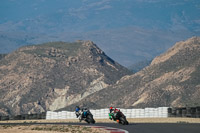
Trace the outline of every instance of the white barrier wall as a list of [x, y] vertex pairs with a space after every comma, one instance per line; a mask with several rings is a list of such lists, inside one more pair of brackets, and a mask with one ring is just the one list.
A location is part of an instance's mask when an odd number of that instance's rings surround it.
[[[120, 109], [124, 114], [127, 118], [164, 118], [168, 117], [168, 107], [157, 107], [159, 108], [154, 108], [136, 109]], [[76, 117], [75, 112], [64, 111], [58, 112], [47, 111], [46, 115], [46, 119], [76, 119]], [[90, 110], [93, 115], [94, 118], [97, 119], [101, 119], [108, 118], [109, 109], [100, 109], [96, 110]], [[118, 107], [117, 109], [119, 109]]]

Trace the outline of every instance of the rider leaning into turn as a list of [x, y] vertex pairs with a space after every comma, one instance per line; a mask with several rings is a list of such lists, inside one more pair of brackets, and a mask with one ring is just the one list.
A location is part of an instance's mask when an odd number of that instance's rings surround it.
[[77, 119], [78, 117], [80, 122], [83, 120], [84, 114], [87, 110], [87, 108], [85, 107], [81, 109], [80, 108], [79, 106], [76, 106], [75, 113], [77, 117]]
[[109, 116], [110, 121], [111, 120], [113, 120], [111, 119], [116, 120], [115, 118], [117, 117], [115, 117], [117, 113], [119, 110], [115, 108], [111, 107], [109, 109], [110, 111]]
[[78, 105], [77, 107], [76, 105], [75, 113], [77, 118], [79, 118], [80, 123], [81, 122], [83, 118], [83, 112]]

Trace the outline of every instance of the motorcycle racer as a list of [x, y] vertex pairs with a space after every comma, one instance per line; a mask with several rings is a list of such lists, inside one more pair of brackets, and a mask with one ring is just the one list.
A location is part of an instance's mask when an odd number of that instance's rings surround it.
[[119, 110], [115, 108], [111, 107], [108, 109], [110, 110], [109, 117], [110, 120], [113, 120], [120, 124], [124, 125], [128, 125], [129, 124], [127, 120], [125, 115]]
[[110, 112], [109, 115], [109, 119], [112, 120], [112, 118], [115, 122], [117, 120], [115, 118], [117, 117], [115, 117], [117, 113], [119, 110], [115, 108], [111, 107], [109, 108]]
[[79, 118], [80, 123], [83, 119], [83, 112], [78, 105], [77, 107], [76, 105], [75, 111], [76, 117]]
[[79, 106], [76, 106], [75, 113], [80, 122], [83, 120], [87, 122], [87, 123], [91, 123], [94, 124], [95, 123], [95, 119], [94, 121], [93, 116], [89, 109], [88, 109], [85, 107], [81, 109], [80, 108]]

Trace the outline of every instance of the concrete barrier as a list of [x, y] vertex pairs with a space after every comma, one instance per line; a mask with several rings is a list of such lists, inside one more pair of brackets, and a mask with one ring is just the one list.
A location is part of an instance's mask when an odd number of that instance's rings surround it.
[[[163, 107], [159, 107], [157, 108], [153, 108], [135, 109], [124, 109], [116, 108], [121, 110], [127, 118], [158, 118], [177, 117], [183, 117], [200, 118], [200, 107], [191, 107], [175, 108]], [[50, 111], [46, 111], [48, 112], [44, 112], [36, 114], [25, 114], [14, 116], [0, 116], [0, 120], [2, 121], [7, 120], [27, 120], [46, 119], [77, 119], [75, 113], [76, 112], [64, 111], [56, 112]], [[103, 108], [105, 109], [96, 109], [98, 110], [92, 109], [90, 110], [93, 115], [95, 119], [103, 119], [108, 118], [109, 109], [107, 108]]]
[[[123, 109], [117, 108], [119, 109], [125, 114], [127, 118], [158, 118], [177, 117], [185, 117], [200, 118], [200, 107], [189, 107], [177, 108], [163, 107], [159, 107], [157, 108], [153, 108], [135, 109]], [[47, 111], [46, 118], [47, 119], [76, 119], [75, 113], [73, 112], [65, 111], [59, 112], [55, 112]], [[94, 110], [92, 109], [90, 110], [93, 115], [95, 119], [103, 119], [108, 118], [109, 109], [108, 108], [106, 109], [102, 109]]]
[[[160, 107], [158, 108], [154, 108], [136, 109], [120, 109], [120, 111], [122, 111], [127, 118], [164, 118], [168, 117], [168, 111], [169, 107]], [[57, 112], [47, 111], [46, 118], [47, 119], [76, 119], [76, 117], [75, 112], [71, 112], [65, 111]], [[94, 110], [92, 109], [90, 110], [93, 115], [94, 118], [97, 119], [103, 119], [108, 118], [109, 109], [102, 109]]]

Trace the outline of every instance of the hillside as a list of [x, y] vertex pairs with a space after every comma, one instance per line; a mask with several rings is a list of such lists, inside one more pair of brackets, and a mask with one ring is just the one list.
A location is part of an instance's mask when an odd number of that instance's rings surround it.
[[142, 60], [144, 61], [140, 61], [136, 63], [135, 63], [128, 67], [129, 70], [135, 73], [138, 72], [147, 66], [150, 65], [150, 64], [152, 60]]
[[[200, 43], [200, 37], [194, 37], [184, 41], [177, 43], [165, 53], [157, 57], [152, 61], [150, 65], [139, 72], [130, 76], [125, 76], [119, 80], [116, 84], [108, 87], [82, 100], [85, 102], [80, 102], [76, 104], [88, 106], [91, 108], [97, 108], [113, 106], [129, 108], [130, 107], [136, 107], [140, 108], [147, 107], [172, 106], [174, 107], [181, 106], [200, 106]], [[64, 109], [70, 109], [73, 105], [66, 108]]]
[[41, 44], [42, 45], [25, 46], [9, 54], [4, 58], [0, 62], [0, 98], [1, 96], [0, 105], [0, 114], [4, 115], [42, 112], [48, 110], [56, 110], [75, 103], [88, 96], [108, 86], [113, 84], [123, 76], [131, 73], [129, 70], [123, 67], [109, 57], [91, 41], [78, 41], [74, 43], [56, 42]]
[[6, 56], [6, 54], [0, 54], [0, 60]]

